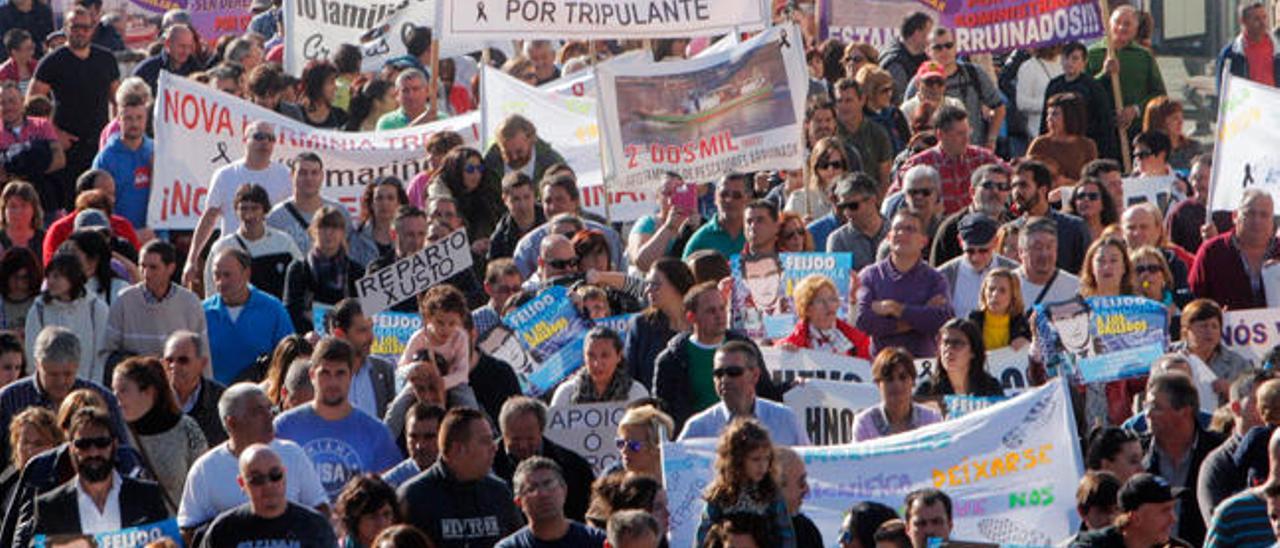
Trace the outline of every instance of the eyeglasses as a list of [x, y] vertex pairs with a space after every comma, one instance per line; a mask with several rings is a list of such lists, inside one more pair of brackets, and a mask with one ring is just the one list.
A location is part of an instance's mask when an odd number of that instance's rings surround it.
[[815, 164], [815, 166], [818, 170], [833, 169], [837, 169], [842, 170], [846, 169], [846, 164], [842, 161], [835, 161], [833, 162], [820, 162]]
[[114, 440], [109, 436], [103, 436], [99, 437], [77, 438], [73, 442], [74, 447], [81, 450], [86, 450], [91, 448], [102, 449], [106, 449], [110, 447]]
[[741, 191], [727, 190], [720, 190], [718, 193], [722, 199], [741, 199], [745, 197], [745, 193]]
[[954, 48], [955, 44], [954, 42], [947, 42], [945, 43], [937, 43], [930, 45], [931, 49], [935, 51], [948, 50]]
[[626, 451], [634, 453], [642, 450], [646, 444], [645, 442], [638, 440], [629, 440], [625, 438], [615, 438], [615, 447], [620, 451]]
[[964, 249], [964, 253], [967, 255], [990, 254], [993, 250], [993, 247], [978, 247], [969, 247]]
[[1151, 264], [1145, 264], [1143, 265], [1136, 265], [1134, 268], [1135, 273], [1139, 275], [1151, 273], [1152, 274], [1162, 273], [1163, 269], [1159, 265]]
[[483, 164], [467, 164], [464, 168], [464, 172], [467, 174], [483, 173], [484, 169]]
[[958, 338], [946, 338], [942, 340], [943, 346], [951, 348], [962, 348], [970, 346], [966, 339]]
[[162, 358], [165, 363], [176, 363], [180, 365], [186, 365], [192, 362], [192, 358], [187, 356], [170, 356]]
[[1132, 153], [1135, 158], [1142, 158], [1154, 156], [1153, 152], [1149, 150], [1136, 150]]
[[284, 473], [280, 468], [275, 468], [264, 474], [252, 474], [248, 477], [247, 482], [250, 485], [256, 487], [260, 487], [269, 483], [280, 483], [284, 478]]
[[866, 58], [859, 55], [847, 57], [844, 59], [844, 63], [848, 64], [861, 63], [865, 62]]
[[275, 135], [271, 133], [259, 131], [252, 134], [251, 137], [253, 141], [275, 141]]
[[545, 492], [560, 486], [562, 481], [556, 477], [552, 477], [536, 483], [531, 483], [523, 485], [519, 491], [519, 495], [526, 496], [536, 492]]
[[927, 188], [916, 188], [914, 189], [907, 189], [906, 192], [909, 196], [918, 196], [927, 197], [933, 195], [933, 189]]
[[859, 209], [861, 202], [857, 201], [849, 201], [840, 203], [836, 205], [837, 210], [851, 210], [856, 211]]
[[551, 267], [557, 269], [566, 269], [579, 267], [579, 258], [571, 258], [569, 259], [555, 259], [547, 260], [546, 264]]
[[1006, 192], [1010, 191], [1012, 187], [1010, 183], [990, 180], [985, 180], [979, 183], [979, 187], [985, 190], [992, 190], [994, 189], [1002, 192]]
[[736, 378], [740, 377], [745, 373], [745, 369], [743, 366], [728, 366], [714, 369], [712, 373], [714, 378], [724, 378], [722, 377]]
[[1076, 200], [1083, 201], [1097, 201], [1101, 199], [1101, 193], [1097, 192], [1079, 192], [1074, 195]]

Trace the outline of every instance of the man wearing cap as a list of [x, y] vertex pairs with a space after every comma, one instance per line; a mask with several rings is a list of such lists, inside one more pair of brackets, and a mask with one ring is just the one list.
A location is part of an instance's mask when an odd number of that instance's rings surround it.
[[940, 266], [938, 270], [947, 281], [947, 287], [951, 290], [950, 301], [956, 318], [966, 318], [971, 311], [975, 310], [980, 299], [982, 282], [987, 273], [996, 268], [1016, 269], [1018, 265], [1013, 260], [997, 254], [995, 248], [995, 237], [998, 226], [996, 222], [984, 213], [972, 212], [965, 214], [958, 224], [958, 239], [963, 253]]
[[1118, 496], [1122, 514], [1116, 518], [1116, 525], [1083, 534], [1072, 544], [1071, 548], [1146, 548], [1154, 546], [1166, 546], [1189, 547], [1193, 545], [1169, 535], [1175, 519], [1174, 508], [1183, 489], [1173, 488], [1161, 477], [1148, 473], [1139, 473], [1131, 477], [1121, 488]]
[[1002, 163], [991, 163], [983, 166], [974, 171], [970, 178], [970, 189], [971, 202], [968, 207], [945, 218], [940, 224], [932, 245], [931, 264], [938, 267], [961, 255], [963, 250], [959, 236], [960, 221], [970, 213], [981, 213], [1000, 224], [1010, 220], [1008, 209], [1011, 190], [1011, 171]]
[[[943, 105], [964, 109], [964, 103], [957, 98], [946, 95], [946, 75], [941, 65], [932, 61], [926, 61], [919, 66], [915, 74], [916, 94], [902, 103], [900, 108], [909, 123], [916, 122], [922, 107], [929, 107], [929, 112], [935, 111]], [[917, 121], [924, 123], [928, 122], [927, 118]]]

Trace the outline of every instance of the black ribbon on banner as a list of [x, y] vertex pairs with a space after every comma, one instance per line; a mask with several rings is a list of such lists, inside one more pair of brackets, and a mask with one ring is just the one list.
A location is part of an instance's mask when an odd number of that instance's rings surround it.
[[229, 164], [232, 162], [228, 155], [227, 144], [223, 141], [218, 141], [216, 145], [219, 154], [210, 159], [210, 163], [216, 163], [220, 160], [224, 163]]
[[487, 14], [485, 12], [485, 2], [481, 1], [476, 3], [476, 8], [477, 12], [476, 21], [478, 22], [482, 20], [488, 22]]
[[782, 29], [780, 32], [780, 46], [784, 48], [790, 48], [791, 46], [789, 42], [786, 30]]

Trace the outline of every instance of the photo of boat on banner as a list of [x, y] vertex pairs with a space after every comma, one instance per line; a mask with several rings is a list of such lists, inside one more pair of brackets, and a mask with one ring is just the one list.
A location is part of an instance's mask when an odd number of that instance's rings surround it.
[[646, 146], [657, 144], [676, 145], [724, 134], [734, 138], [796, 123], [795, 113], [787, 87], [787, 74], [779, 43], [773, 43], [755, 49], [737, 61], [709, 69], [672, 75], [616, 78], [622, 143]]

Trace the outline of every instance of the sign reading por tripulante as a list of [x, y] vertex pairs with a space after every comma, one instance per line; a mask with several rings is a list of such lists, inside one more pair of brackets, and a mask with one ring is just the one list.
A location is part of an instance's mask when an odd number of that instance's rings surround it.
[[356, 289], [365, 315], [376, 314], [407, 299], [412, 298], [431, 287], [472, 266], [469, 240], [464, 229], [458, 229], [444, 238], [427, 246], [416, 254], [398, 260], [391, 265], [370, 273], [356, 282]]

